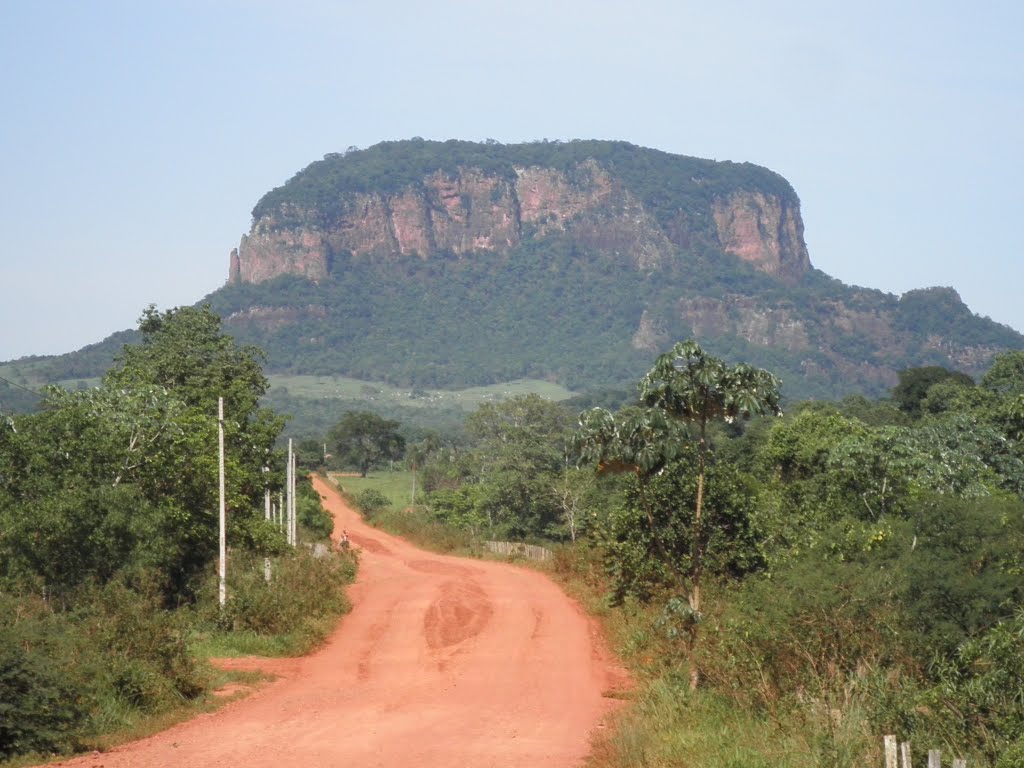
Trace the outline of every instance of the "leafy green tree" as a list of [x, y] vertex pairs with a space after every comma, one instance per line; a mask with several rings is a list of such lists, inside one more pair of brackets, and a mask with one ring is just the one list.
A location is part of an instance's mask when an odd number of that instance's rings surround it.
[[[665, 589], [677, 589], [681, 583], [688, 584], [692, 576], [694, 552], [700, 552], [704, 569], [722, 579], [738, 578], [763, 566], [760, 538], [753, 521], [754, 496], [748, 481], [730, 464], [711, 461], [705, 468], [707, 485], [703, 507], [704, 525], [697, 530], [692, 526], [697, 492], [697, 449], [693, 443], [684, 443], [678, 457], [647, 479], [633, 473], [627, 482], [624, 502], [614, 508], [596, 536], [606, 549], [606, 560], [612, 580], [613, 596], [618, 603], [630, 596], [646, 600]], [[686, 634], [691, 631], [694, 617], [688, 603], [684, 606], [673, 600], [670, 612]], [[692, 540], [695, 530], [704, 539], [698, 543]]]
[[[705, 475], [709, 448], [707, 437], [707, 424], [720, 419], [729, 422], [754, 415], [781, 414], [779, 380], [770, 372], [742, 363], [729, 367], [724, 361], [708, 355], [694, 340], [676, 343], [671, 351], [659, 357], [650, 371], [640, 382], [641, 403], [662, 409], [668, 417], [694, 426], [697, 431], [697, 486], [691, 536], [692, 550], [687, 599], [692, 616], [691, 647], [696, 645], [696, 627], [700, 617], [705, 534], [702, 530], [702, 519]], [[698, 685], [699, 673], [695, 664], [691, 670], [691, 688]]]
[[445, 524], [466, 531], [475, 536], [485, 533], [488, 529], [488, 517], [486, 488], [478, 484], [464, 484], [457, 487], [437, 489], [429, 494], [429, 505], [436, 518]]
[[991, 367], [983, 376], [980, 383], [982, 387], [992, 392], [1008, 395], [1024, 394], [1024, 351], [1011, 351], [996, 356]]
[[560, 533], [560, 508], [551, 492], [554, 481], [569, 463], [568, 446], [571, 435], [571, 414], [560, 405], [532, 394], [512, 398], [500, 403], [486, 403], [467, 419], [466, 432], [474, 442], [474, 449], [465, 459], [470, 475], [468, 479], [481, 487], [474, 496], [478, 509], [485, 513], [491, 533], [518, 538], [533, 536], [551, 536]]
[[921, 415], [922, 403], [931, 387], [942, 382], [946, 382], [965, 387], [974, 387], [974, 380], [967, 374], [957, 371], [953, 371], [940, 366], [926, 366], [904, 369], [898, 373], [898, 384], [892, 389], [892, 397], [899, 409], [915, 418]]
[[909, 546], [903, 547], [899, 567], [905, 577], [901, 597], [904, 608], [905, 634], [908, 647], [914, 646], [918, 657], [947, 656], [969, 638], [976, 637], [999, 621], [1011, 618], [1015, 608], [1024, 605], [1024, 584], [1019, 577], [1024, 561], [1024, 504], [1018, 499], [995, 497], [965, 500], [948, 495], [922, 495], [911, 503], [907, 514]]
[[[8, 578], [38, 577], [50, 591], [70, 589], [88, 579], [107, 581], [120, 567], [137, 566], [156, 568], [168, 576], [188, 570], [183, 562], [202, 555], [201, 521], [216, 510], [192, 507], [196, 494], [180, 495], [174, 488], [193, 487], [206, 475], [204, 453], [197, 453], [195, 440], [206, 438], [215, 450], [215, 426], [202, 422], [195, 423], [189, 410], [161, 389], [115, 390], [107, 388], [71, 393], [55, 388], [47, 391], [42, 412], [19, 419], [16, 430], [0, 433], [0, 473], [7, 479], [0, 494], [0, 517], [8, 534], [0, 540], [1, 560]], [[209, 482], [216, 490], [216, 461], [214, 456]]]
[[308, 438], [298, 442], [295, 447], [296, 461], [297, 465], [302, 468], [311, 471], [324, 467], [325, 459], [324, 442], [317, 439]]
[[397, 421], [389, 420], [367, 411], [348, 411], [331, 429], [328, 435], [328, 440], [334, 448], [335, 460], [345, 466], [354, 466], [364, 478], [369, 470], [382, 462], [400, 459], [405, 449], [405, 439], [398, 431], [400, 426]]
[[150, 307], [141, 318], [142, 345], [125, 350], [122, 360], [98, 388], [71, 393], [55, 387], [46, 393], [42, 410], [0, 430], [0, 521], [8, 535], [0, 538], [0, 560], [7, 578], [38, 581], [50, 591], [71, 588], [85, 580], [105, 581], [121, 568], [154, 568], [163, 576], [169, 600], [189, 598], [192, 580], [217, 553], [217, 397], [225, 396], [226, 412], [229, 537], [233, 547], [260, 547], [276, 534], [263, 522], [263, 491], [275, 474], [263, 471], [277, 457], [273, 447], [283, 421], [257, 403], [266, 386], [255, 349], [241, 348], [219, 331], [219, 320], [207, 309], [179, 309], [160, 314]]
[[261, 366], [263, 354], [257, 347], [240, 345], [221, 331], [221, 319], [208, 307], [183, 307], [160, 312], [150, 305], [140, 319], [141, 344], [125, 347], [117, 364], [104, 378], [105, 387], [127, 390], [150, 386], [162, 387], [198, 415], [216, 420], [219, 397], [224, 400], [226, 450], [235, 464], [230, 476], [233, 509], [262, 508], [262, 498], [268, 479], [263, 467], [284, 464], [275, 450], [275, 444], [283, 428], [284, 419], [259, 404], [270, 386]]
[[[689, 519], [689, 555], [678, 585], [685, 594], [688, 647], [691, 658], [690, 685], [695, 689], [699, 682], [699, 670], [694, 657], [701, 614], [701, 590], [709, 537], [704, 519], [705, 482], [709, 457], [708, 425], [719, 419], [729, 422], [756, 414], [779, 414], [779, 380], [770, 372], [744, 364], [729, 366], [719, 359], [708, 355], [694, 340], [676, 343], [669, 352], [658, 357], [653, 367], [640, 382], [640, 400], [648, 409], [637, 412], [621, 423], [598, 408], [581, 419], [583, 455], [602, 467], [633, 471], [639, 477], [656, 473], [678, 453], [678, 436], [668, 424], [673, 423], [695, 427], [695, 465], [696, 485], [691, 516], [678, 509], [675, 516]], [[674, 560], [655, 518], [650, 499], [644, 500], [646, 483], [641, 483], [640, 505], [647, 505], [647, 515], [658, 549], [666, 562]]]

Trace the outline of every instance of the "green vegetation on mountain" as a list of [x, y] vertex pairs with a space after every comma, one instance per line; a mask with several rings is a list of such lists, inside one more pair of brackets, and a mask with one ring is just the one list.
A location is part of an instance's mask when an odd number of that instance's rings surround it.
[[286, 211], [315, 211], [319, 225], [329, 228], [336, 220], [340, 202], [347, 194], [396, 193], [408, 187], [421, 185], [425, 176], [440, 172], [454, 175], [462, 169], [473, 168], [510, 182], [517, 178], [516, 167], [533, 166], [555, 169], [571, 175], [584, 161], [593, 160], [614, 173], [665, 224], [680, 209], [706, 205], [719, 196], [739, 188], [750, 188], [788, 197], [796, 197], [791, 185], [782, 177], [762, 167], [747, 163], [719, 162], [644, 149], [622, 141], [575, 140], [570, 142], [544, 141], [513, 145], [450, 140], [446, 142], [416, 140], [383, 142], [367, 149], [330, 154], [306, 167], [285, 184], [265, 194], [252, 210], [254, 222], [270, 214], [283, 228], [304, 223], [300, 218], [288, 218]]
[[[717, 355], [745, 359], [776, 372], [787, 385], [788, 396], [826, 398], [850, 393], [883, 394], [895, 381], [885, 371], [924, 365], [956, 366], [945, 353], [927, 345], [933, 329], [922, 320], [921, 308], [933, 299], [944, 306], [943, 293], [914, 297], [909, 304], [915, 311], [903, 313], [906, 301], [880, 292], [848, 288], [814, 272], [800, 286], [785, 286], [741, 263], [723, 264], [708, 257], [680, 267], [675, 280], [644, 274], [607, 258], [582, 259], [567, 239], [524, 247], [514, 254], [478, 260], [447, 258], [391, 263], [354, 259], [319, 284], [289, 275], [265, 283], [227, 286], [207, 298], [213, 308], [227, 319], [226, 326], [239, 339], [266, 349], [270, 371], [324, 375], [337, 374], [404, 387], [457, 389], [525, 378], [551, 379], [577, 391], [624, 385], [638, 376], [650, 354], [632, 343], [643, 313], [667, 318], [660, 332], [677, 337], [690, 333], [685, 320], [672, 310], [683, 291], [729, 304], [731, 296], [755, 295], [767, 318], [769, 307], [805, 321], [809, 336], [808, 347], [791, 351], [782, 346], [764, 346], [727, 333], [701, 339], [706, 348]], [[872, 336], [842, 331], [828, 318], [842, 299], [862, 317], [893, 316], [903, 325], [905, 336], [898, 346], [885, 346]], [[1024, 338], [1012, 330], [969, 314], [974, 336], [994, 349], [1024, 346]], [[276, 320], [288, 313], [288, 323]]]

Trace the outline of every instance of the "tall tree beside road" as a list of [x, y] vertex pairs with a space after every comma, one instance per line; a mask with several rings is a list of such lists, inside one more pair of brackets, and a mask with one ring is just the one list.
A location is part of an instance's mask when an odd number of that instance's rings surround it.
[[[654, 365], [640, 383], [640, 400], [648, 409], [634, 412], [617, 422], [611, 414], [598, 409], [582, 416], [580, 441], [583, 456], [598, 463], [598, 469], [629, 470], [638, 476], [641, 505], [647, 507], [647, 518], [652, 527], [655, 523], [646, 489], [652, 477], [663, 470], [671, 459], [679, 455], [679, 433], [669, 428], [672, 423], [695, 427], [697, 482], [692, 510], [678, 510], [677, 517], [689, 516], [689, 554], [679, 585], [686, 597], [685, 620], [691, 660], [690, 685], [695, 689], [699, 682], [699, 670], [692, 654], [696, 648], [701, 611], [701, 589], [705, 557], [710, 537], [705, 529], [704, 510], [705, 484], [710, 447], [707, 432], [709, 423], [721, 419], [728, 422], [766, 413], [779, 414], [779, 380], [770, 372], [744, 364], [729, 366], [719, 359], [708, 355], [694, 340], [677, 343], [669, 352], [658, 357]], [[672, 556], [664, 538], [668, 531], [658, 531], [653, 534], [655, 548], [664, 559]], [[679, 565], [669, 564], [677, 574]]]
[[328, 441], [333, 447], [336, 461], [345, 466], [355, 467], [364, 478], [371, 468], [385, 462], [400, 459], [405, 452], [405, 440], [399, 432], [399, 422], [382, 418], [376, 414], [366, 411], [351, 411], [345, 413], [337, 424], [329, 430]]
[[217, 398], [225, 397], [228, 464], [229, 537], [233, 546], [260, 550], [273, 546], [275, 534], [263, 518], [265, 487], [279, 481], [263, 467], [275, 465], [274, 445], [284, 421], [258, 404], [267, 387], [255, 348], [241, 347], [220, 331], [220, 319], [207, 308], [182, 308], [160, 313], [150, 306], [141, 317], [142, 344], [125, 348], [117, 366], [108, 373], [100, 387], [80, 392], [48, 389], [41, 413], [19, 418], [0, 434], [0, 529], [7, 534], [0, 538], [0, 576], [38, 583], [50, 590], [72, 588], [86, 580], [105, 581], [123, 567], [144, 567], [160, 573], [169, 597], [177, 599], [189, 596], [193, 577], [200, 574], [217, 552]]

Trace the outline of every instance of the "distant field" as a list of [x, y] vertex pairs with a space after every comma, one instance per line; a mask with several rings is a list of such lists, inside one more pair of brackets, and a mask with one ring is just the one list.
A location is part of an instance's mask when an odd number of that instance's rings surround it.
[[456, 406], [470, 412], [486, 402], [497, 402], [519, 395], [534, 393], [549, 400], [558, 401], [572, 397], [575, 393], [559, 385], [546, 381], [525, 379], [483, 387], [477, 387], [460, 390], [428, 390], [391, 387], [382, 383], [367, 382], [339, 376], [283, 375], [269, 375], [271, 390], [285, 390], [290, 396], [314, 399], [357, 399], [380, 403], [416, 407], [431, 408]]
[[44, 378], [38, 373], [45, 368], [45, 362], [35, 361], [37, 362], [14, 363], [0, 364], [0, 376], [1, 376], [23, 386], [35, 386], [46, 383]]
[[403, 470], [399, 471], [378, 470], [370, 472], [366, 478], [346, 476], [333, 472], [328, 473], [329, 479], [336, 484], [346, 493], [354, 495], [364, 490], [371, 489], [377, 490], [392, 501], [393, 509], [400, 510], [409, 506], [412, 487], [412, 472]]

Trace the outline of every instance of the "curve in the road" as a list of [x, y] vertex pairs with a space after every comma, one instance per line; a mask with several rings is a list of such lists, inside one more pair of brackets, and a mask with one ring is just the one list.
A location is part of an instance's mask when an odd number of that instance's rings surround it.
[[590, 737], [614, 704], [602, 694], [623, 678], [603, 649], [593, 622], [543, 574], [501, 563], [460, 559], [427, 553], [365, 524], [334, 489], [318, 478], [313, 482], [336, 519], [335, 531], [345, 530], [361, 552], [358, 581], [349, 589], [354, 606], [322, 649], [310, 656], [274, 665], [281, 677], [248, 697], [144, 740], [65, 762], [60, 765], [123, 768], [243, 766], [247, 768], [342, 766], [413, 768], [562, 768], [579, 764], [588, 751]]

